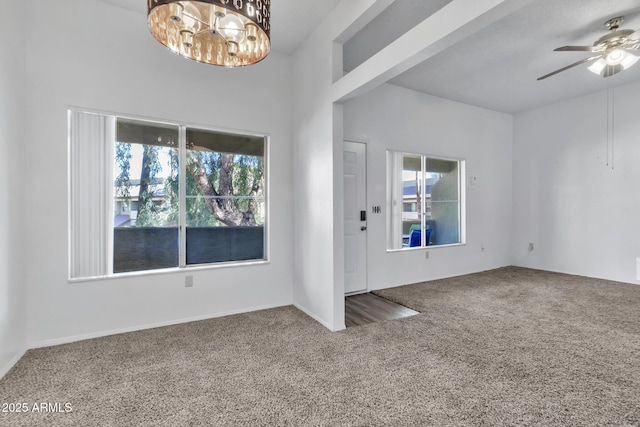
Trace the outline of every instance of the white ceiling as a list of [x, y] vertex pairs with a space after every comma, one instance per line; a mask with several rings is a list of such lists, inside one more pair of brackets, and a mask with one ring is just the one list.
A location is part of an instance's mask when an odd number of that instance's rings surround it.
[[426, 19], [453, 0], [395, 0], [395, 2], [376, 17], [358, 33], [343, 45], [343, 67], [346, 72], [351, 71], [381, 49], [387, 46], [415, 26]]
[[[540, 76], [590, 56], [588, 52], [553, 52], [555, 48], [566, 45], [592, 45], [594, 41], [607, 32], [603, 22], [623, 14], [626, 18], [621, 28], [640, 29], [640, 0], [535, 0], [526, 6], [469, 38], [438, 54], [394, 79], [390, 83], [449, 99], [502, 112], [515, 113], [627, 83], [640, 80], [640, 65], [608, 78], [603, 78], [588, 71], [586, 65], [576, 67], [542, 81], [535, 80]], [[396, 0], [396, 7], [401, 5], [404, 0]]]
[[[393, 84], [468, 104], [508, 113], [514, 113], [631, 82], [640, 80], [640, 64], [615, 76], [606, 79], [590, 73], [583, 65], [538, 82], [537, 77], [589, 56], [580, 52], [553, 52], [554, 48], [565, 45], [590, 45], [607, 32], [602, 23], [613, 17], [623, 15], [627, 18], [621, 28], [640, 29], [640, 0], [535, 0], [518, 11], [431, 58], [389, 82]], [[394, 40], [404, 32], [452, 0], [396, 0], [391, 7], [345, 45], [345, 69], [351, 69]], [[292, 54], [309, 34], [341, 0], [272, 0], [272, 50]], [[101, 0], [146, 15], [146, 0]]]

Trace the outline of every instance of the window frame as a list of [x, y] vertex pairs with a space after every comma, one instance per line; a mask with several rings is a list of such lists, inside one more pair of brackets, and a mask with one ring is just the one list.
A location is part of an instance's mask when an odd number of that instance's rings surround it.
[[[409, 252], [419, 250], [453, 247], [466, 245], [466, 159], [461, 158], [437, 155], [392, 149], [387, 149], [385, 153], [386, 159], [386, 190], [387, 217], [385, 221], [386, 239], [386, 252]], [[393, 174], [395, 166], [395, 156], [400, 156], [401, 160], [407, 157], [420, 157], [422, 180], [422, 185], [420, 207], [420, 221], [421, 229], [424, 230], [426, 225], [427, 206], [425, 185], [427, 172], [426, 167], [428, 159], [454, 162], [458, 163], [458, 229], [459, 237], [458, 242], [433, 245], [426, 244], [426, 233], [421, 233], [421, 245], [410, 247], [392, 247], [392, 242], [393, 201]], [[400, 199], [400, 229], [402, 229], [402, 217], [404, 201]], [[398, 182], [402, 187], [402, 178]], [[402, 169], [397, 173], [402, 174]]]
[[[69, 106], [67, 110], [67, 168], [68, 182], [67, 189], [68, 211], [68, 283], [115, 279], [129, 277], [153, 275], [224, 268], [234, 268], [270, 264], [270, 225], [271, 221], [270, 196], [270, 161], [271, 133], [234, 129], [200, 124], [184, 121], [172, 120], [92, 109], [83, 107]], [[114, 273], [113, 268], [114, 257], [113, 224], [114, 207], [113, 186], [114, 181], [113, 160], [115, 153], [115, 141], [107, 147], [110, 163], [105, 165], [104, 188], [106, 196], [105, 204], [109, 220], [105, 222], [105, 235], [107, 240], [106, 255], [107, 272], [103, 275], [80, 277], [72, 277], [72, 218], [73, 214], [71, 181], [73, 176], [71, 159], [72, 155], [72, 143], [71, 139], [72, 113], [84, 113], [112, 117], [113, 135], [117, 135], [117, 119], [131, 120], [178, 127], [179, 136], [178, 153], [180, 166], [179, 181], [179, 199], [180, 211], [178, 228], [179, 240], [179, 259], [178, 266], [165, 268], [119, 272]], [[186, 163], [186, 153], [187, 149], [186, 138], [187, 128], [211, 132], [243, 136], [263, 138], [264, 190], [263, 258], [257, 259], [193, 264], [186, 264], [186, 232], [187, 216], [184, 209], [186, 205], [186, 173], [183, 173], [183, 167]]]

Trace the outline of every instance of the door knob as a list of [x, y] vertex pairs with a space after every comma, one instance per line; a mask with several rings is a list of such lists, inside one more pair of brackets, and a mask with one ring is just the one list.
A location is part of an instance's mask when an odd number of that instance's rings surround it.
[[366, 226], [361, 226], [361, 231], [364, 231], [368, 228]]

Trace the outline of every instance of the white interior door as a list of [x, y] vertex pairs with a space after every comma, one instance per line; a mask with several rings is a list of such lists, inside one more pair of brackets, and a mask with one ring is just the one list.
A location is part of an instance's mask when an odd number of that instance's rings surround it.
[[367, 231], [366, 178], [366, 144], [345, 141], [344, 146], [344, 238], [345, 260], [345, 293], [367, 291]]

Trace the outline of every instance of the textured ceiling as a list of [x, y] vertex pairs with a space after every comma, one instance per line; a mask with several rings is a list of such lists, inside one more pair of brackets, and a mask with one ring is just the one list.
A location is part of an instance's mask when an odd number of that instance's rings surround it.
[[603, 24], [610, 18], [622, 15], [627, 17], [621, 28], [640, 29], [640, 0], [536, 0], [509, 16], [431, 58], [394, 79], [390, 83], [445, 98], [502, 112], [515, 113], [631, 82], [640, 80], [640, 64], [613, 77], [603, 78], [588, 71], [586, 65], [576, 67], [542, 81], [535, 80], [541, 76], [589, 56], [588, 52], [553, 52], [555, 48], [566, 45], [590, 45], [607, 31]]
[[415, 26], [452, 1], [452, 0], [397, 0], [381, 13], [359, 32], [343, 45], [343, 69], [348, 72], [352, 70], [374, 54], [394, 41]]
[[[390, 81], [393, 84], [445, 98], [502, 112], [515, 113], [631, 82], [640, 79], [640, 64], [615, 76], [605, 79], [591, 73], [581, 65], [540, 82], [535, 78], [589, 56], [580, 52], [553, 52], [554, 48], [565, 45], [591, 45], [598, 38], [606, 33], [603, 23], [613, 17], [623, 15], [627, 18], [621, 28], [640, 29], [640, 0], [533, 0], [527, 6], [445, 50]], [[352, 69], [399, 37], [403, 33], [450, 2], [452, 0], [396, 0], [392, 5], [344, 45], [346, 71]], [[272, 0], [272, 50], [290, 54], [295, 51], [315, 27], [319, 25], [340, 0]], [[108, 3], [146, 15], [146, 0], [101, 0]]]

